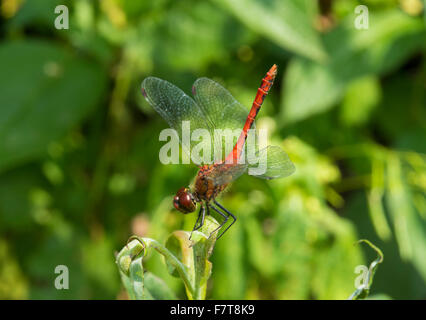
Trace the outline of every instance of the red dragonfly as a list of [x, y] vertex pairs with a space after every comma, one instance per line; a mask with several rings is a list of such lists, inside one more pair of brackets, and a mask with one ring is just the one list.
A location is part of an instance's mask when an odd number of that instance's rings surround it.
[[[142, 83], [142, 92], [146, 100], [168, 123], [177, 132], [183, 151], [188, 147], [193, 147], [193, 142], [184, 146], [182, 129], [184, 121], [189, 121], [191, 133], [196, 129], [207, 129], [214, 138], [214, 129], [239, 129], [241, 132], [231, 152], [219, 161], [199, 165], [199, 170], [192, 189], [184, 187], [178, 190], [173, 202], [175, 208], [185, 214], [195, 212], [197, 203], [201, 203], [197, 220], [192, 231], [198, 230], [204, 224], [205, 214], [210, 215], [210, 207], [224, 218], [223, 222], [212, 232], [210, 236], [224, 226], [231, 216], [233, 220], [217, 238], [218, 239], [227, 231], [237, 219], [233, 214], [216, 201], [217, 196], [233, 181], [247, 171], [250, 167], [250, 161], [240, 161], [249, 130], [255, 127], [254, 120], [260, 109], [262, 104], [272, 85], [277, 73], [277, 66], [273, 65], [262, 80], [249, 113], [224, 87], [209, 78], [198, 78], [191, 89], [195, 100], [188, 96], [180, 89], [167, 81], [153, 77], [146, 78]], [[255, 176], [259, 178], [270, 179], [288, 176], [294, 172], [295, 168], [288, 156], [282, 149], [276, 146], [269, 146], [257, 152], [257, 155], [266, 158], [266, 170], [261, 174]], [[209, 145], [215, 145], [213, 139]]]

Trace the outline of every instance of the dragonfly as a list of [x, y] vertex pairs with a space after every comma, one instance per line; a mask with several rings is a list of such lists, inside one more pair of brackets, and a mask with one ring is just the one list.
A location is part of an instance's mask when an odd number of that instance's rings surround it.
[[[230, 92], [218, 83], [205, 77], [197, 79], [193, 84], [192, 91], [194, 99], [187, 95], [179, 88], [167, 81], [154, 77], [149, 77], [144, 79], [141, 86], [142, 93], [147, 101], [162, 117], [177, 134], [183, 150], [189, 154], [188, 149], [194, 146], [194, 142], [184, 142], [182, 127], [186, 120], [190, 124], [191, 133], [197, 129], [206, 129], [211, 135], [210, 146], [218, 142], [213, 141], [215, 129], [229, 129], [241, 131], [231, 151], [216, 161], [198, 164], [199, 169], [192, 187], [183, 187], [178, 190], [173, 200], [174, 207], [179, 211], [185, 214], [195, 212], [198, 203], [200, 206], [197, 219], [191, 233], [201, 228], [204, 224], [206, 214], [210, 216], [210, 209], [222, 216], [223, 220], [216, 229], [212, 231], [209, 237], [224, 226], [231, 217], [231, 222], [215, 239], [219, 239], [237, 220], [236, 216], [218, 202], [217, 197], [226, 189], [228, 185], [243, 174], [250, 173], [250, 162], [244, 148], [250, 130], [255, 130], [255, 119], [264, 101], [272, 86], [277, 73], [277, 67], [274, 63], [262, 80], [250, 110], [248, 110], [233, 97]], [[268, 146], [256, 152], [257, 156], [266, 160], [266, 170], [260, 174], [251, 174], [255, 177], [265, 179], [273, 179], [289, 176], [295, 171], [295, 167], [286, 152], [277, 146]], [[247, 161], [241, 161], [245, 157]]]

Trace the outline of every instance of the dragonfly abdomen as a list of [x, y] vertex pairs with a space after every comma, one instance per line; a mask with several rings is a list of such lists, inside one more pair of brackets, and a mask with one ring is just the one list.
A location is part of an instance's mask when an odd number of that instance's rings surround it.
[[277, 73], [277, 66], [274, 64], [267, 73], [265, 77], [262, 79], [261, 86], [258, 88], [256, 96], [246, 120], [245, 124], [236, 144], [231, 152], [226, 159], [228, 163], [232, 160], [235, 162], [239, 159], [245, 142], [247, 138], [248, 132], [251, 128], [258, 113], [259, 112], [265, 98], [272, 86]]

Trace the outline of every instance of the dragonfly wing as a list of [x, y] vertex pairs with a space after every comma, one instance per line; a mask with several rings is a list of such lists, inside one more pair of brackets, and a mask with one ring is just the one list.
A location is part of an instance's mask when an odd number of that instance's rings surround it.
[[[167, 81], [154, 77], [147, 77], [142, 83], [142, 92], [145, 98], [148, 102], [167, 122], [171, 128], [175, 129], [179, 137], [179, 140], [184, 150], [189, 154], [189, 146], [192, 150], [197, 144], [199, 148], [210, 145], [212, 148], [213, 128], [204, 114], [203, 111], [192, 98], [187, 95], [179, 88]], [[206, 139], [202, 138], [198, 141], [192, 141], [191, 134], [197, 129], [205, 129], [209, 134]], [[185, 138], [182, 129], [188, 128], [189, 124], [189, 136]]]
[[277, 146], [269, 146], [257, 152], [256, 157], [248, 159], [249, 166], [248, 170], [248, 174], [257, 177], [257, 178], [270, 179], [280, 178], [288, 176], [295, 172], [295, 167], [285, 151]]
[[233, 164], [221, 163], [215, 166], [207, 177], [207, 179], [212, 179], [215, 185], [221, 185], [230, 183], [248, 171], [248, 174], [263, 179], [272, 179], [285, 177], [290, 175], [295, 172], [295, 166], [289, 158], [285, 151], [283, 151], [279, 146], [269, 146], [257, 152], [255, 157], [248, 158], [249, 163], [241, 164]]
[[215, 186], [223, 185], [230, 183], [239, 177], [247, 171], [248, 165], [246, 164], [231, 164], [221, 163], [215, 166], [206, 178], [212, 180]]
[[[214, 128], [223, 130], [227, 129], [233, 130], [224, 134], [225, 140], [221, 137], [219, 140], [218, 136], [214, 139], [216, 150], [221, 150], [220, 155], [215, 151], [216, 160], [223, 160], [227, 154], [231, 151], [237, 140], [244, 126], [249, 111], [233, 97], [229, 91], [213, 80], [206, 78], [198, 78], [194, 84], [192, 90], [196, 102], [202, 110], [204, 114]], [[229, 143], [226, 142], [228, 138]]]

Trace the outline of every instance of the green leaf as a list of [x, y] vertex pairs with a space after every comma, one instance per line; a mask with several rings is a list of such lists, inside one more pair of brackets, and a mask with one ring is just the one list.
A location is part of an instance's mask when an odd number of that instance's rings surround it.
[[399, 252], [402, 259], [411, 261], [426, 282], [426, 221], [418, 213], [414, 207], [413, 194], [405, 180], [406, 173], [403, 169], [404, 167], [400, 159], [397, 154], [391, 153], [389, 156], [387, 166], [387, 186], [388, 190], [386, 198], [394, 228], [395, 235], [398, 243]]
[[139, 257], [131, 262], [129, 269], [129, 276], [127, 276], [121, 272], [123, 282], [126, 289], [129, 294], [129, 299], [146, 300], [172, 300], [176, 299], [176, 297], [169, 287], [168, 287], [164, 281], [153, 274], [149, 272], [144, 272], [142, 261], [143, 257]]
[[392, 219], [394, 223], [395, 235], [398, 242], [401, 257], [404, 259], [409, 259], [413, 257], [412, 247], [410, 241], [410, 230], [408, 227], [413, 216], [413, 209], [411, 205], [410, 197], [405, 186], [401, 176], [401, 165], [400, 158], [395, 154], [390, 154], [387, 165], [387, 173], [388, 191], [387, 200]]
[[21, 232], [32, 233], [39, 229], [39, 225], [34, 223], [34, 211], [29, 194], [30, 195], [38, 187], [42, 186], [42, 177], [31, 167], [25, 167], [10, 171], [1, 175], [0, 184], [0, 232], [4, 233], [8, 230], [13, 230], [16, 232]]
[[[230, 58], [230, 54], [243, 45], [250, 43], [255, 36], [235, 19], [233, 19], [220, 8], [207, 1], [189, 0], [191, 1], [166, 1], [167, 4], [156, 1], [147, 3], [140, 14], [136, 16], [137, 20], [134, 24], [128, 24], [125, 28], [116, 26], [108, 19], [103, 19], [99, 25], [101, 35], [111, 43], [123, 45], [130, 54], [135, 68], [147, 73], [154, 65], [165, 71], [169, 78], [174, 76], [168, 71], [172, 70], [185, 72], [189, 70], [198, 73], [213, 62], [222, 63]], [[134, 16], [136, 12], [125, 5], [128, 16]], [[159, 9], [166, 4], [167, 9]], [[140, 39], [145, 39], [141, 43]]]
[[149, 292], [153, 299], [158, 300], [173, 300], [177, 299], [175, 295], [163, 280], [152, 273], [147, 271], [144, 275], [144, 283], [145, 289]]
[[105, 88], [105, 82], [106, 76], [104, 70], [94, 63], [73, 55], [60, 46], [45, 41], [28, 39], [24, 41], [3, 42], [0, 46], [0, 101], [1, 107], [0, 112], [0, 171], [10, 167], [39, 157], [45, 154], [48, 144], [55, 140], [60, 138], [83, 119], [99, 102]]
[[130, 279], [132, 287], [132, 291], [134, 292], [134, 297], [138, 300], [151, 300], [152, 298], [151, 294], [145, 290], [144, 283], [144, 273], [142, 261], [142, 257], [139, 257], [131, 262], [129, 271]]
[[[232, 227], [220, 240], [220, 244], [215, 247], [214, 262], [215, 271], [212, 275], [212, 281], [215, 285], [210, 287], [209, 295], [218, 299], [222, 299], [226, 300], [233, 299], [249, 298], [247, 290], [247, 283], [255, 280], [249, 277], [246, 258], [248, 254], [244, 235], [245, 217], [246, 211], [235, 211], [244, 213], [239, 218], [238, 223], [235, 223]], [[233, 208], [226, 204], [228, 208], [232, 210]], [[238, 202], [238, 198], [233, 201]]]
[[344, 125], [361, 125], [366, 123], [372, 111], [377, 105], [381, 97], [381, 87], [378, 78], [374, 76], [367, 76], [355, 80], [348, 85], [342, 104], [341, 115], [341, 120]]
[[183, 280], [186, 290], [189, 299], [205, 299], [207, 283], [207, 281], [211, 274], [212, 264], [208, 259], [211, 254], [216, 240], [218, 223], [213, 217], [207, 216], [204, 224], [199, 231], [194, 231], [192, 235], [192, 240], [189, 239], [190, 232], [180, 231], [176, 231], [171, 234], [168, 239], [165, 246], [161, 245], [155, 240], [148, 238], [143, 238], [133, 237], [129, 239], [130, 242], [123, 248], [117, 256], [116, 260], [122, 279], [124, 285], [131, 299], [147, 299], [162, 298], [171, 299], [174, 297], [166, 285], [156, 277], [150, 275], [145, 288], [142, 260], [146, 254], [148, 249], [152, 248], [159, 252], [165, 259], [169, 271], [173, 276], [178, 276]]
[[[84, 270], [89, 279], [105, 292], [112, 296], [116, 293], [119, 287], [119, 280], [116, 273], [116, 268], [113, 261], [111, 259], [111, 253], [113, 249], [110, 237], [99, 236], [96, 240], [90, 239], [92, 241], [82, 242], [81, 247], [81, 263]], [[101, 264], [102, 268], [99, 267]]]
[[28, 285], [25, 272], [22, 271], [19, 262], [16, 260], [8, 246], [7, 242], [0, 238], [0, 299], [8, 300], [21, 299], [28, 299]]
[[24, 1], [17, 13], [9, 22], [10, 27], [15, 28], [20, 28], [31, 25], [40, 28], [40, 26], [51, 28], [53, 28], [54, 23], [55, 19], [58, 15], [54, 14], [56, 6], [63, 5], [70, 6], [71, 1], [67, 0], [34, 0], [32, 1]]
[[352, 274], [353, 266], [362, 263], [361, 251], [352, 245], [356, 239], [356, 234], [355, 230], [350, 222], [337, 216], [335, 212], [326, 207], [322, 211], [316, 222], [324, 226], [328, 232], [322, 236], [318, 242], [314, 255], [315, 267], [315, 271], [313, 275], [312, 284], [314, 294], [320, 299], [342, 299], [348, 295], [352, 290], [353, 286], [352, 279]]
[[[217, 232], [210, 237], [209, 236], [219, 225], [215, 219], [210, 216], [206, 216], [204, 225], [198, 231], [194, 231], [192, 235], [192, 241], [188, 239], [190, 233], [182, 231], [175, 231], [168, 239], [166, 243], [166, 247], [177, 256], [187, 268], [193, 287], [192, 293], [187, 286], [186, 288], [189, 299], [204, 299], [205, 297], [207, 285], [207, 281], [210, 276], [212, 268], [212, 264], [208, 259], [212, 252], [216, 240]], [[170, 264], [167, 265], [172, 276], [176, 274], [176, 272]]]
[[119, 267], [120, 275], [124, 286], [131, 300], [150, 300], [154, 299], [148, 288], [146, 288], [144, 270], [142, 261], [144, 256], [146, 253], [145, 249], [146, 245], [144, 241], [136, 239], [126, 245], [117, 256], [116, 262]]
[[[153, 42], [155, 43], [155, 55], [154, 59], [159, 60], [164, 64], [176, 70], [193, 70], [198, 73], [200, 69], [205, 67], [209, 63], [214, 62], [218, 63], [230, 58], [228, 54], [249, 40], [250, 36], [247, 31], [236, 21], [231, 19], [218, 8], [212, 4], [206, 1], [184, 2], [174, 2], [176, 6], [172, 10], [168, 12], [167, 17], [162, 24], [155, 29]], [[144, 25], [141, 25], [141, 31], [145, 33]]]
[[383, 240], [388, 240], [391, 235], [391, 231], [387, 221], [383, 206], [383, 198], [385, 191], [385, 183], [384, 179], [385, 173], [384, 162], [380, 159], [372, 159], [371, 188], [367, 195], [368, 204], [370, 217], [376, 232], [379, 237]]
[[313, 27], [314, 19], [317, 9], [315, 1], [307, 0], [286, 0], [288, 1], [276, 0], [265, 1], [259, 0], [215, 0], [222, 5], [250, 28], [273, 41], [277, 44], [286, 49], [308, 58], [320, 61], [325, 59], [326, 55], [318, 33]]
[[380, 13], [370, 12], [369, 30], [355, 30], [353, 23], [353, 17], [349, 16], [345, 22], [323, 38], [330, 56], [327, 62], [323, 64], [301, 58], [296, 58], [290, 62], [284, 81], [283, 92], [284, 97], [283, 102], [282, 119], [289, 122], [301, 120], [314, 114], [328, 110], [335, 105], [343, 96], [348, 84], [358, 78], [373, 74], [380, 75], [396, 67], [417, 50], [425, 46], [425, 28], [424, 23], [421, 19], [409, 17], [397, 10], [393, 10]]

